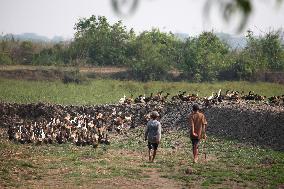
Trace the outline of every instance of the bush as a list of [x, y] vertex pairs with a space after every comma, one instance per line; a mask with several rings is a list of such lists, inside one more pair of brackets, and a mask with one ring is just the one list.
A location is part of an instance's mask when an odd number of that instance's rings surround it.
[[[162, 43], [155, 41], [147, 34], [142, 33], [137, 40], [132, 43], [130, 47], [132, 50], [130, 57], [131, 57], [129, 64], [130, 69], [134, 78], [142, 81], [157, 80], [165, 80], [168, 74], [167, 74], [170, 69], [170, 65], [171, 61], [163, 52], [166, 48]], [[154, 32], [150, 33], [151, 34]]]
[[211, 32], [204, 32], [196, 38], [188, 39], [185, 43], [184, 52], [184, 63], [180, 66], [183, 71], [188, 77], [194, 81], [213, 81], [217, 79], [220, 71], [227, 67], [225, 60], [229, 50], [228, 46], [221, 41], [219, 39], [216, 35]]
[[67, 72], [65, 72], [65, 73], [62, 80], [64, 84], [72, 83], [81, 84], [87, 80], [85, 76], [80, 73], [79, 70], [75, 70], [77, 71]]
[[12, 59], [7, 55], [3, 53], [0, 53], [0, 65], [7, 65], [12, 64]]

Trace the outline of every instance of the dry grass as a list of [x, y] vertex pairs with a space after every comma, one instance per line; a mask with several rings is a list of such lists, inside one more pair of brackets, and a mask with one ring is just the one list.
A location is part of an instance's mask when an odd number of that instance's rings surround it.
[[[169, 133], [164, 133], [155, 163], [147, 163], [147, 151], [146, 144], [139, 135], [143, 132], [143, 128], [138, 128], [131, 131], [126, 135], [119, 136], [111, 135], [112, 142], [110, 146], [101, 146], [96, 150], [89, 146], [85, 147], [78, 147], [72, 144], [56, 145], [26, 145], [16, 144], [7, 140], [2, 135], [0, 146], [0, 188], [37, 188], [41, 187], [50, 188], [60, 188], [64, 187], [73, 188], [83, 187], [84, 188], [155, 188], [180, 188], [184, 187], [197, 188], [276, 188], [284, 183], [284, 153], [242, 144], [231, 140], [217, 138], [210, 135], [207, 142], [207, 160], [204, 159], [202, 148], [200, 150], [200, 160], [198, 164], [193, 164], [191, 159], [192, 155], [190, 142], [184, 131], [176, 131]], [[172, 149], [172, 143], [180, 143], [178, 147]]]

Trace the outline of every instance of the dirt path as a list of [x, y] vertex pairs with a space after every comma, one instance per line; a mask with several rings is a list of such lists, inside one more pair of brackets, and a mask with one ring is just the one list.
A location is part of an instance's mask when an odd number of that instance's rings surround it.
[[156, 168], [148, 168], [146, 173], [145, 174], [147, 178], [143, 178], [138, 180], [136, 179], [128, 179], [120, 177], [117, 177], [112, 179], [108, 179], [100, 180], [94, 183], [94, 187], [97, 188], [103, 188], [108, 189], [113, 188], [130, 189], [128, 188], [143, 189], [147, 188], [156, 189], [180, 189], [185, 187], [182, 183], [174, 180], [174, 179], [163, 178]]
[[[192, 155], [189, 151], [191, 149], [186, 146], [179, 150], [164, 147], [159, 149], [155, 163], [148, 163], [147, 147], [121, 139], [108, 148], [99, 148], [95, 150], [91, 147], [79, 147], [72, 145], [59, 146], [49, 145], [44, 145], [40, 146], [34, 145], [25, 145], [15, 144], [5, 139], [1, 138], [1, 127], [0, 129], [0, 188], [50, 188], [54, 189], [61, 188], [95, 188], [110, 189], [114, 188], [127, 189], [176, 189], [189, 188], [193, 189], [206, 188], [235, 188], [239, 189], [246, 188], [283, 188], [283, 184], [275, 179], [282, 179], [281, 172], [283, 168], [283, 155], [272, 151], [266, 151], [245, 146], [244, 148], [237, 143], [215, 139], [211, 141], [206, 160], [201, 147], [199, 160], [199, 164], [193, 164], [191, 159]], [[258, 178], [254, 171], [261, 172], [269, 176]], [[274, 185], [267, 181], [278, 182]], [[246, 162], [250, 157], [252, 161]], [[165, 136], [169, 140], [169, 136]], [[238, 152], [242, 149], [242, 153]], [[276, 171], [276, 174], [271, 171]], [[254, 164], [251, 162], [258, 162]]]
[[[184, 183], [178, 181], [174, 179], [166, 178], [162, 176], [163, 174], [158, 167], [160, 163], [151, 163], [147, 162], [147, 156], [143, 153], [136, 152], [125, 150], [110, 150], [103, 159], [107, 159], [110, 161], [114, 160], [116, 156], [120, 156], [125, 158], [129, 158], [128, 163], [127, 161], [128, 166], [136, 167], [140, 169], [142, 173], [133, 173], [134, 178], [130, 178], [123, 175], [107, 178], [98, 178], [90, 179], [84, 176], [93, 173], [89, 170], [83, 170], [80, 174], [75, 180], [71, 178], [67, 178], [64, 176], [72, 171], [72, 167], [58, 168], [48, 169], [44, 175], [43, 174], [40, 180], [30, 180], [24, 183], [18, 188], [42, 188], [44, 185], [44, 188], [94, 188], [111, 189], [115, 188], [124, 189], [143, 189], [147, 188], [152, 189], [174, 189], [189, 188], [185, 187]], [[96, 159], [94, 158], [87, 159], [90, 164], [95, 163]], [[137, 177], [137, 175], [144, 175], [141, 177]], [[86, 161], [84, 158], [80, 161]]]
[[[143, 178], [137, 179], [132, 179], [121, 177], [116, 177], [111, 179], [107, 179], [99, 180], [94, 183], [94, 187], [97, 188], [103, 188], [107, 189], [116, 188], [127, 189], [131, 188], [136, 189], [143, 189], [147, 188], [154, 189], [178, 189], [185, 188], [185, 185], [181, 182], [176, 181], [176, 180], [163, 177], [161, 171], [160, 173], [158, 168], [151, 167], [152, 166], [150, 165], [155, 166], [156, 163], [149, 163], [150, 162], [147, 163], [150, 167], [144, 167], [143, 170]], [[147, 162], [147, 158], [145, 154], [143, 154], [136, 152], [130, 152], [126, 151], [122, 150], [124, 151], [116, 152], [127, 158], [135, 158], [131, 161], [131, 165], [136, 167], [140, 167], [143, 163]]]
[[[71, 66], [67, 67], [61, 66], [62, 67], [50, 66], [39, 66], [21, 65], [0, 65], [0, 71], [7, 71], [26, 70], [32, 71], [39, 70], [56, 70], [60, 69], [62, 71], [71, 71], [77, 69], [77, 67], [73, 67]], [[107, 66], [101, 67], [97, 66], [93, 66], [91, 67], [80, 67], [78, 68], [80, 72], [87, 73], [91, 72], [100, 73], [114, 73], [127, 71], [127, 68], [125, 67], [115, 67]]]
[[182, 183], [175, 181], [175, 180], [162, 177], [161, 178], [161, 174], [156, 170], [158, 169], [149, 169], [148, 172], [148, 176], [149, 174], [150, 178], [145, 179], [145, 182], [146, 186], [156, 188], [170, 189], [171, 188], [182, 188]]

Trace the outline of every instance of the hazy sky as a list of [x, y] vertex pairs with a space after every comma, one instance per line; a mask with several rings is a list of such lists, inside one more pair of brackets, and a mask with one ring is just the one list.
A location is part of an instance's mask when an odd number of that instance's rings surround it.
[[[0, 0], [0, 33], [12, 33], [16, 34], [30, 32], [46, 36], [51, 38], [56, 35], [67, 37], [72, 37], [74, 33], [73, 27], [79, 18], [88, 17], [92, 14], [106, 16], [111, 24], [121, 19], [124, 25], [126, 25], [128, 29], [133, 28], [137, 32], [145, 30], [149, 30], [153, 27], [159, 28], [163, 31], [181, 32], [195, 35], [206, 30], [212, 30], [220, 32], [234, 33], [236, 30], [238, 17], [236, 16], [232, 22], [227, 25], [220, 13], [220, 9], [216, 7], [212, 7], [210, 17], [210, 22], [203, 14], [205, 0], [140, 0], [138, 8], [132, 16], [124, 17], [120, 17], [113, 11], [110, 0]], [[252, 30], [257, 34], [273, 29], [284, 28], [284, 0], [280, 7], [275, 0], [254, 0], [254, 10], [244, 31], [248, 29]]]

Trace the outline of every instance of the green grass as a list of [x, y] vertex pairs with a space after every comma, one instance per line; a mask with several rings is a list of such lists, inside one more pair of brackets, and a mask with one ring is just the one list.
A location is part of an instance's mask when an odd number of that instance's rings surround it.
[[[143, 181], [150, 176], [146, 173], [150, 168], [158, 171], [161, 177], [179, 181], [187, 185], [205, 188], [275, 188], [284, 183], [284, 152], [279, 152], [246, 145], [233, 140], [209, 136], [206, 146], [208, 162], [204, 161], [202, 155], [200, 164], [193, 164], [191, 159], [192, 155], [190, 142], [185, 131], [174, 131], [163, 136], [157, 157], [156, 163], [147, 163], [147, 151], [146, 144], [143, 138], [143, 128], [137, 128], [122, 136], [112, 136], [110, 146], [100, 146], [96, 150], [89, 146], [85, 147], [77, 147], [71, 144], [57, 145], [20, 145], [6, 140], [0, 137], [0, 187], [13, 187], [32, 188], [30, 184], [40, 183], [50, 183], [50, 189], [57, 184], [61, 186], [67, 183], [71, 186], [82, 186], [82, 183], [89, 183], [89, 187], [93, 187], [92, 182], [102, 179], [115, 178], [124, 178]], [[186, 90], [189, 94], [198, 92], [200, 96], [210, 95], [212, 91], [231, 89], [247, 92], [251, 90], [266, 96], [280, 95], [284, 94], [284, 86], [279, 84], [265, 83], [233, 82], [203, 83], [171, 82], [149, 82], [145, 83], [130, 81], [102, 80], [91, 80], [84, 84], [65, 84], [61, 82], [27, 81], [0, 79], [0, 101], [21, 103], [42, 102], [65, 104], [95, 104], [116, 103], [125, 93], [128, 97], [131, 93], [135, 95], [146, 93], [148, 95], [152, 92], [163, 90], [175, 94], [180, 90]], [[189, 165], [192, 170], [193, 174], [184, 174]], [[172, 149], [173, 142], [179, 144], [178, 149]], [[201, 144], [201, 156], [203, 153], [203, 149]]]
[[[80, 186], [84, 183], [88, 183], [91, 187], [93, 182], [105, 179], [125, 178], [144, 182], [149, 177], [148, 170], [157, 170], [161, 177], [181, 182], [185, 185], [206, 188], [276, 188], [284, 183], [284, 152], [269, 150], [243, 144], [233, 140], [225, 139], [212, 136], [208, 136], [205, 149], [201, 142], [200, 149], [200, 163], [196, 164], [192, 163], [191, 143], [185, 131], [181, 130], [163, 134], [156, 161], [155, 163], [147, 163], [147, 148], [142, 136], [143, 128], [137, 128], [128, 133], [128, 137], [124, 135], [119, 137], [112, 136], [112, 144], [106, 148], [102, 146], [95, 150], [90, 146], [82, 147], [78, 147], [72, 144], [56, 145], [23, 145], [14, 143], [0, 138], [0, 187], [18, 187], [28, 186], [32, 183], [43, 182], [56, 182], [60, 187], [65, 183], [72, 185]], [[179, 147], [175, 149], [171, 148], [171, 143], [178, 143]], [[189, 166], [192, 170], [192, 174], [186, 174], [185, 171]], [[204, 151], [206, 149], [207, 161], [204, 160]]]
[[251, 90], [259, 94], [269, 96], [280, 95], [284, 94], [284, 85], [272, 83], [267, 83], [233, 82], [202, 83], [174, 82], [150, 82], [144, 83], [132, 81], [102, 80], [90, 80], [83, 84], [64, 84], [59, 81], [52, 82], [44, 81], [30, 81], [18, 80], [0, 79], [0, 101], [9, 102], [23, 103], [46, 102], [60, 104], [74, 104], [83, 105], [113, 103], [117, 103], [120, 98], [124, 95], [129, 96], [132, 94], [136, 97], [140, 94], [144, 94], [148, 95], [152, 92], [155, 93], [161, 90], [171, 93], [171, 95], [175, 95], [179, 90], [186, 91], [189, 93], [198, 93], [200, 97], [211, 95], [212, 91], [216, 92], [221, 88], [224, 92], [226, 89], [243, 91], [247, 93]]

